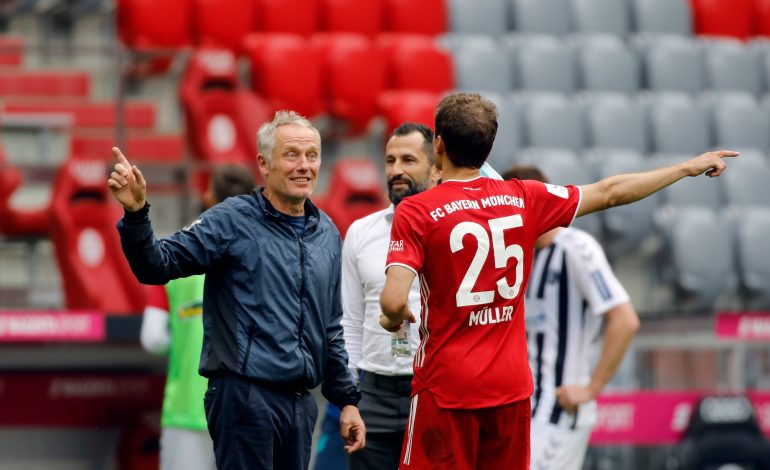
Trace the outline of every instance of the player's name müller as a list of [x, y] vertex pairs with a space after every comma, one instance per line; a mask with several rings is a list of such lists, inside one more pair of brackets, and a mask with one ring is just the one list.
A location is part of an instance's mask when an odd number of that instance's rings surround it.
[[436, 208], [429, 213], [435, 222], [440, 218], [457, 211], [474, 209], [477, 210], [488, 207], [501, 206], [513, 206], [524, 209], [524, 198], [513, 196], [507, 195], [494, 195], [476, 200], [474, 199], [466, 199], [456, 200]]
[[513, 313], [513, 306], [495, 307], [491, 307], [487, 306], [480, 309], [470, 312], [468, 326], [488, 325], [511, 321]]

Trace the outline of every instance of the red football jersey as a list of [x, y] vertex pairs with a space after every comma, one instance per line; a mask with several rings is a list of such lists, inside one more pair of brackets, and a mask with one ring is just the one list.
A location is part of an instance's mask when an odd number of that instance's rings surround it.
[[470, 409], [498, 406], [529, 398], [533, 387], [527, 357], [523, 298], [527, 287], [536, 238], [555, 227], [568, 225], [574, 219], [580, 200], [580, 189], [574, 186], [561, 187], [534, 181], [504, 181], [480, 177], [467, 181], [449, 180], [430, 190], [407, 198], [396, 207], [386, 266], [403, 265], [420, 276], [422, 299], [421, 344], [415, 356], [413, 394], [429, 388], [440, 407]]

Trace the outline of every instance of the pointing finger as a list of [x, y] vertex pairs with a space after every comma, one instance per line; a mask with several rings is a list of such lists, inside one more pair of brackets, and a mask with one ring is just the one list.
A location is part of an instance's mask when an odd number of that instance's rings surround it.
[[136, 180], [138, 184], [143, 186], [147, 184], [146, 183], [142, 173], [136, 165], [135, 164], [132, 168], [133, 173]]
[[131, 167], [127, 159], [122, 153], [120, 149], [116, 147], [113, 147], [112, 150], [113, 154], [119, 163], [121, 164], [127, 169]]

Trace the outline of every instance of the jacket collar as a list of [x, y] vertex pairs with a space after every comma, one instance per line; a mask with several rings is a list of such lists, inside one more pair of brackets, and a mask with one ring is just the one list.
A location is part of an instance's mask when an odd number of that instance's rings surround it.
[[[264, 212], [266, 214], [275, 218], [279, 218], [283, 214], [274, 207], [267, 198], [264, 197], [263, 193], [264, 187], [259, 187], [254, 190], [254, 195], [258, 205]], [[312, 202], [309, 198], [305, 200], [304, 208], [307, 221], [307, 228], [311, 227], [317, 224], [320, 219], [320, 211]]]

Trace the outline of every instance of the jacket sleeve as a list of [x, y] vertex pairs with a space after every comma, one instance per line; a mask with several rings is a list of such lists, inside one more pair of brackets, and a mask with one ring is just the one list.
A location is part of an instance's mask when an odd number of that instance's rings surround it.
[[332, 310], [326, 332], [328, 352], [322, 387], [322, 393], [327, 400], [340, 408], [349, 405], [357, 405], [361, 396], [359, 387], [348, 367], [348, 355], [345, 349], [343, 330], [341, 323], [342, 315], [341, 290], [341, 270], [339, 265], [334, 267], [334, 297], [332, 301]]
[[149, 203], [142, 209], [132, 213], [126, 212], [117, 227], [120, 235], [123, 251], [134, 274], [142, 284], [163, 284], [173, 279], [204, 273], [226, 255], [228, 248], [228, 240], [234, 235], [224, 208], [217, 206], [205, 212], [191, 224], [167, 238], [159, 239], [154, 234], [149, 215]]

